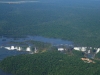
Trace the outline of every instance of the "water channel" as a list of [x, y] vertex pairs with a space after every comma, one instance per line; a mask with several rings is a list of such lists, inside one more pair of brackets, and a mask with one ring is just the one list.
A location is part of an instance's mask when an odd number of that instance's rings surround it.
[[[73, 42], [65, 40], [57, 39], [52, 38], [48, 38], [40, 36], [28, 36], [25, 38], [19, 38], [17, 39], [4, 37], [0, 38], [0, 47], [3, 46], [5, 46], [5, 44], [10, 44], [8, 43], [12, 41], [16, 42], [20, 42], [29, 41], [27, 40], [39, 41], [47, 43], [51, 43], [53, 45], [66, 44], [73, 45]], [[9, 56], [14, 56], [20, 54], [29, 54], [29, 52], [25, 51], [21, 51], [11, 50], [3, 49], [5, 48], [0, 48], [0, 61], [1, 61], [5, 58]], [[0, 75], [10, 75], [12, 74], [8, 74], [4, 72], [1, 70], [0, 71]], [[30, 45], [30, 44], [29, 43], [29, 45]]]

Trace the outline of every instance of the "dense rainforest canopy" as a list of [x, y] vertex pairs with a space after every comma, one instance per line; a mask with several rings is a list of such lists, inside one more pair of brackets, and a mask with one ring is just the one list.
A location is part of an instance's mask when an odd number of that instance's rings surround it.
[[[0, 2], [0, 36], [12, 37], [13, 38], [25, 37], [28, 35], [35, 35], [48, 37], [64, 39], [65, 40], [73, 41], [73, 42], [83, 46], [98, 47], [100, 47], [100, 24], [100, 1], [98, 0], [51, 0], [36, 0], [37, 2], [29, 2], [16, 4], [12, 3], [4, 3]], [[18, 75], [100, 75], [100, 63], [99, 59], [97, 59], [93, 60], [97, 63], [85, 63], [81, 60], [82, 54], [82, 53], [74, 51], [72, 55], [68, 54], [64, 54], [56, 51], [54, 49], [56, 48], [52, 48], [52, 49], [53, 50], [42, 53], [38, 53], [33, 55], [27, 55], [29, 54], [15, 56], [9, 57], [0, 62], [0, 68], [6, 72], [13, 73], [11, 74]], [[36, 42], [32, 42], [33, 44], [36, 43], [36, 45], [40, 47], [40, 52], [43, 52], [41, 51], [46, 45], [46, 48], [49, 48], [50, 45]], [[27, 0], [1, 0], [4, 1], [29, 1]], [[96, 56], [96, 58], [100, 58], [100, 54], [99, 52]], [[30, 0], [33, 1], [35, 1], [34, 0]]]
[[11, 73], [15, 75], [100, 75], [100, 62], [95, 60], [97, 62], [95, 63], [85, 63], [79, 58], [82, 56], [76, 55], [81, 53], [79, 52], [75, 54], [75, 51], [73, 55], [69, 55], [54, 51], [47, 51], [49, 52], [35, 54], [31, 55], [22, 55], [14, 56], [6, 58], [2, 61], [0, 63], [0, 68], [5, 71]]
[[[44, 0], [40, 0], [40, 2], [32, 3], [14, 4], [0, 4], [0, 36], [15, 37], [22, 37], [28, 35], [39, 35], [47, 37], [59, 38], [72, 41], [79, 44], [86, 46], [99, 46], [100, 38], [99, 34], [100, 34], [100, 14], [99, 15], [100, 11], [99, 9], [100, 4], [99, 4], [100, 2], [91, 0], [87, 1], [80, 0], [82, 1], [76, 0], [73, 3], [73, 0], [68, 0], [64, 1], [58, 0], [59, 1], [54, 0], [52, 4], [52, 1], [49, 2]], [[14, 0], [16, 1], [18, 0]]]

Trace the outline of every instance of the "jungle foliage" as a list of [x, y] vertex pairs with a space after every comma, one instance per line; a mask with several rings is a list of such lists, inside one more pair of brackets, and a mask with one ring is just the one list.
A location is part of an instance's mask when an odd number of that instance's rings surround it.
[[0, 62], [0, 68], [6, 72], [11, 73], [14, 75], [100, 75], [100, 62], [96, 61], [96, 63], [85, 63], [79, 58], [81, 57], [77, 57], [79, 56], [75, 54], [70, 56], [70, 55], [65, 54], [55, 51], [47, 51], [49, 52], [35, 54], [31, 55], [26, 54], [24, 55], [12, 56], [4, 59], [4, 60]]
[[52, 0], [49, 4], [49, 2], [44, 2], [41, 0], [40, 2], [34, 3], [15, 4], [0, 4], [0, 36], [12, 37], [16, 38], [17, 37], [24, 37], [28, 35], [38, 35], [48, 37], [58, 38], [67, 40], [72, 41], [79, 44], [86, 46], [91, 46], [95, 47], [99, 46], [100, 40], [100, 24], [100, 12], [99, 8], [100, 4], [99, 4], [100, 2], [95, 1], [91, 0], [87, 1], [83, 0], [79, 1], [80, 0], [72, 0], [56, 1], [52, 3]]

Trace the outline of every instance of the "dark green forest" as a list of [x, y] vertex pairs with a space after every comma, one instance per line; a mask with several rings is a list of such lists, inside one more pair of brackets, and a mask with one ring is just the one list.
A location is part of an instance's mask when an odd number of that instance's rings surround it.
[[2, 61], [0, 63], [0, 68], [6, 72], [11, 73], [15, 75], [100, 75], [100, 62], [95, 60], [97, 62], [95, 63], [85, 63], [79, 58], [82, 56], [78, 57], [80, 56], [76, 54], [80, 54], [82, 52], [77, 53], [77, 51], [75, 55], [75, 51], [73, 55], [69, 55], [65, 54], [55, 51], [47, 51], [49, 52], [40, 53], [32, 55], [22, 55], [14, 56], [6, 58]]
[[[72, 41], [76, 44], [80, 45], [81, 46], [92, 47], [96, 47], [96, 48], [100, 47], [100, 1], [98, 0], [37, 0], [40, 2], [34, 2], [30, 3], [30, 2], [15, 4], [4, 3], [0, 3], [0, 37], [4, 36], [7, 37], [15, 38], [16, 39], [22, 37], [27, 37], [28, 35], [33, 36], [42, 36], [52, 38], [57, 38], [65, 40]], [[38, 48], [40, 52], [32, 55], [26, 54], [8, 57], [1, 61], [0, 62], [0, 69], [1, 69], [6, 72], [15, 75], [100, 75], [100, 51], [95, 57], [95, 59], [90, 59], [92, 60], [96, 62], [97, 63], [86, 63], [80, 59], [83, 57], [82, 52], [76, 51], [72, 51], [72, 53], [62, 53], [57, 51], [55, 47], [54, 48], [49, 48], [52, 46], [51, 45], [47, 43], [31, 41], [32, 40], [26, 42], [28, 43], [29, 42], [36, 45]], [[11, 43], [20, 45], [27, 43], [10, 42]], [[22, 1], [20, 0], [9, 0], [12, 1]], [[46, 52], [42, 52], [45, 48], [47, 51]], [[27, 0], [21, 0], [24, 1], [29, 1]], [[3, 0], [6, 1], [10, 1], [8, 0]], [[48, 49], [50, 49], [52, 50], [47, 50]], [[35, 0], [30, 0], [33, 1]]]
[[41, 0], [40, 2], [34, 3], [15, 4], [0, 4], [0, 36], [12, 37], [16, 38], [20, 37], [24, 37], [28, 35], [36, 35], [48, 37], [58, 38], [66, 40], [72, 41], [75, 43], [79, 44], [83, 46], [86, 46], [99, 47], [100, 39], [100, 24], [100, 12], [99, 8], [100, 4], [96, 1], [91, 1], [93, 0], [87, 1], [80, 1], [76, 0], [76, 2], [72, 0], [71, 1], [67, 0], [61, 1], [60, 0], [56, 2], [56, 0], [52, 4], [52, 0], [50, 3], [48, 1], [44, 2]]

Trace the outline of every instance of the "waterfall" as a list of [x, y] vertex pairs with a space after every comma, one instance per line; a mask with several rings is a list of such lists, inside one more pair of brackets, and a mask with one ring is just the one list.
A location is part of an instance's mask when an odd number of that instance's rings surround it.
[[26, 51], [31, 51], [30, 46], [26, 48]]

